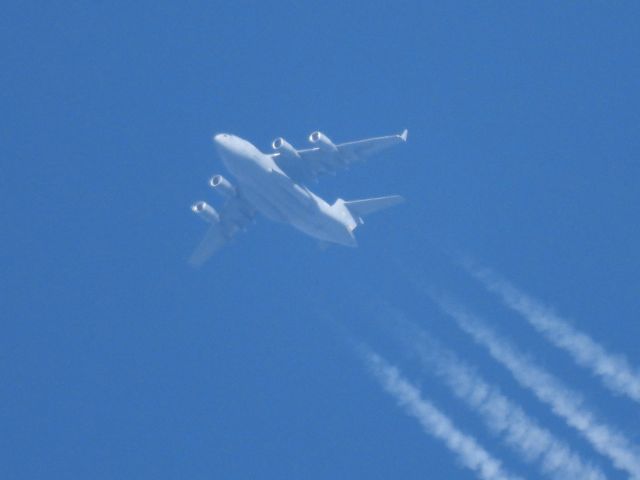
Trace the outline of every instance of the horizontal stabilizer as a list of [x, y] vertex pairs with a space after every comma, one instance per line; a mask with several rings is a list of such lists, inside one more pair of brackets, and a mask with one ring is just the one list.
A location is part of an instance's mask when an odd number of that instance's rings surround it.
[[405, 201], [403, 197], [396, 195], [351, 201], [345, 201], [344, 204], [354, 217], [363, 217], [380, 210], [388, 208], [399, 204]]

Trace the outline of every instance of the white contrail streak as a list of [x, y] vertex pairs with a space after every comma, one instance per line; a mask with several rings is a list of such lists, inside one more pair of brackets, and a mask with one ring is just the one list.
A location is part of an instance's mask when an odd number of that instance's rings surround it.
[[496, 294], [503, 300], [504, 304], [521, 315], [552, 344], [568, 352], [577, 364], [588, 369], [596, 376], [600, 378], [607, 387], [615, 393], [625, 395], [640, 403], [640, 372], [632, 367], [625, 358], [608, 352], [599, 344], [586, 334], [578, 330], [567, 321], [556, 314], [551, 310], [519, 290], [506, 280], [488, 269], [467, 266], [468, 271], [476, 278], [490, 291]]
[[480, 479], [487, 480], [513, 480], [521, 478], [506, 473], [499, 461], [495, 459], [472, 437], [459, 431], [445, 415], [429, 402], [422, 398], [420, 391], [414, 386], [402, 377], [399, 371], [380, 356], [372, 352], [365, 353], [366, 361], [383, 388], [396, 399], [400, 406], [404, 408], [407, 413], [418, 420], [425, 432], [443, 441], [449, 450], [456, 454], [462, 465], [475, 472]]
[[409, 323], [410, 330], [401, 327], [402, 333], [407, 334], [405, 341], [418, 355], [425, 369], [441, 378], [454, 394], [478, 413], [490, 429], [527, 462], [536, 462], [543, 473], [557, 480], [605, 480], [605, 476], [599, 469], [586, 463], [565, 443], [543, 428], [520, 407], [501, 393], [500, 389], [488, 383], [469, 366], [451, 352], [442, 347], [428, 335]]
[[596, 451], [609, 458], [616, 468], [626, 471], [633, 479], [640, 480], [640, 449], [634, 445], [620, 432], [614, 429], [596, 417], [595, 413], [585, 405], [579, 394], [566, 387], [555, 377], [518, 352], [511, 344], [499, 337], [484, 324], [454, 304], [438, 301], [443, 310], [455, 319], [460, 328], [472, 337], [476, 343], [486, 348], [492, 357], [508, 369], [519, 384], [533, 392], [538, 399], [549, 406], [554, 413], [565, 420], [567, 424], [577, 430], [592, 446]]

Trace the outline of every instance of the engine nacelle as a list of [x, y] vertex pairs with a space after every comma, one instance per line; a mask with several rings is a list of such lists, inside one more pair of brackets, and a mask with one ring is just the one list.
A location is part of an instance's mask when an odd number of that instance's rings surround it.
[[272, 148], [279, 153], [284, 157], [295, 158], [300, 158], [300, 157], [296, 149], [283, 138], [278, 136], [272, 143]]
[[320, 131], [316, 131], [311, 133], [309, 137], [309, 141], [313, 144], [318, 146], [322, 150], [329, 153], [337, 153], [337, 148], [329, 138]]
[[209, 181], [209, 185], [218, 193], [222, 196], [228, 198], [236, 196], [236, 191], [232, 184], [225, 178], [221, 175], [214, 175]]
[[220, 218], [218, 212], [212, 207], [203, 201], [199, 201], [192, 205], [191, 209], [195, 213], [204, 221], [208, 223], [215, 224], [219, 222]]

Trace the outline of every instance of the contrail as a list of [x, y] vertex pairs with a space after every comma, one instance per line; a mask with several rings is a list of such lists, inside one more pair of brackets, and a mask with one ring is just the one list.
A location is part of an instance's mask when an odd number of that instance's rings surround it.
[[599, 469], [586, 463], [565, 443], [543, 428], [519, 406], [509, 399], [496, 387], [488, 383], [470, 367], [454, 354], [446, 349], [424, 332], [409, 322], [405, 327], [399, 326], [405, 342], [417, 354], [425, 369], [441, 378], [454, 394], [478, 413], [483, 419], [489, 428], [526, 461], [538, 463], [540, 470], [545, 474], [557, 480], [605, 480], [605, 476]]
[[578, 330], [568, 322], [540, 303], [519, 290], [509, 282], [487, 268], [476, 268], [466, 265], [467, 270], [484, 285], [486, 289], [498, 295], [507, 306], [520, 314], [549, 341], [556, 346], [567, 351], [578, 365], [589, 369], [595, 376], [600, 377], [604, 384], [615, 393], [625, 395], [640, 403], [640, 372], [631, 367], [625, 358], [608, 352], [599, 344], [586, 334]]
[[449, 450], [456, 454], [462, 465], [476, 473], [479, 478], [486, 480], [515, 480], [520, 478], [507, 473], [503, 469], [501, 462], [495, 459], [472, 437], [458, 430], [447, 417], [429, 402], [423, 399], [419, 390], [401, 376], [400, 371], [374, 352], [367, 351], [365, 355], [366, 362], [385, 390], [394, 397], [404, 410], [419, 421], [425, 432], [443, 441]]
[[518, 352], [512, 345], [492, 332], [488, 327], [456, 305], [442, 301], [438, 301], [442, 309], [456, 321], [460, 328], [472, 337], [475, 342], [486, 348], [492, 357], [508, 369], [519, 384], [533, 392], [538, 399], [549, 406], [554, 413], [565, 420], [567, 424], [575, 429], [591, 444], [594, 449], [611, 460], [615, 467], [625, 471], [634, 479], [640, 480], [640, 449], [634, 445], [620, 432], [598, 419], [593, 411], [586, 406], [578, 394], [566, 387], [555, 377]]

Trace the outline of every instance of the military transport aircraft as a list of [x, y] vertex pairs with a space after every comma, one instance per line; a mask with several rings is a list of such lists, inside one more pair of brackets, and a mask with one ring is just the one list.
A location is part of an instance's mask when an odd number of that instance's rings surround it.
[[325, 243], [357, 247], [354, 232], [355, 228], [363, 222], [363, 217], [374, 212], [397, 204], [403, 201], [402, 197], [395, 195], [351, 201], [338, 199], [331, 205], [308, 189], [306, 184], [322, 174], [331, 173], [398, 143], [406, 142], [408, 133], [406, 129], [400, 134], [373, 138], [339, 144], [335, 144], [325, 135], [317, 130], [308, 137], [312, 148], [297, 150], [282, 137], [272, 141], [273, 153], [263, 153], [248, 141], [230, 134], [222, 133], [215, 135], [213, 139], [223, 163], [235, 179], [235, 185], [221, 175], [214, 175], [208, 184], [226, 200], [219, 213], [204, 201], [197, 202], [190, 208], [201, 218], [210, 225], [209, 230], [190, 258], [190, 264], [200, 266], [238, 232], [247, 228], [258, 212], [272, 220], [289, 224], [310, 236]]

